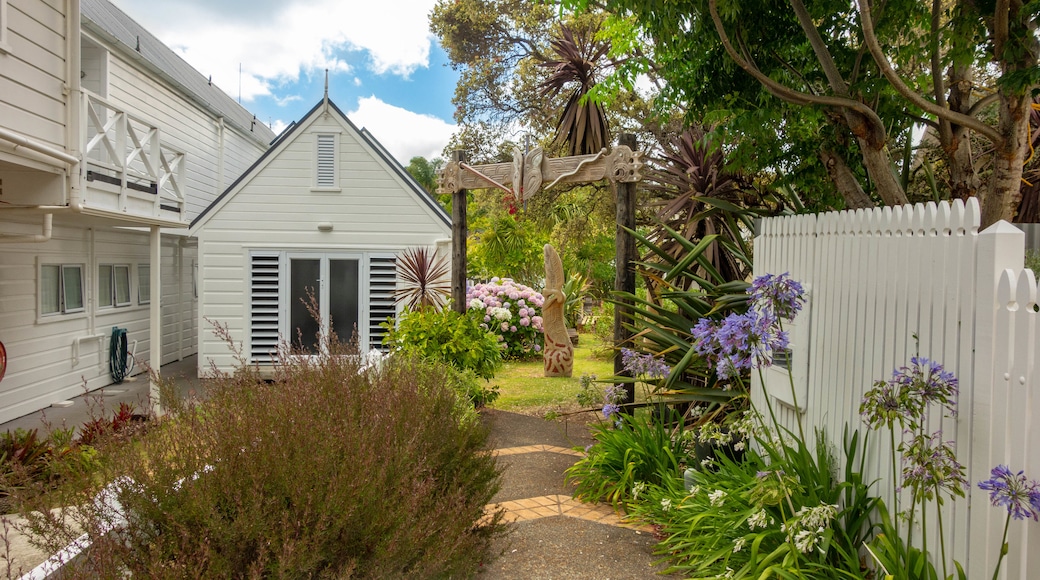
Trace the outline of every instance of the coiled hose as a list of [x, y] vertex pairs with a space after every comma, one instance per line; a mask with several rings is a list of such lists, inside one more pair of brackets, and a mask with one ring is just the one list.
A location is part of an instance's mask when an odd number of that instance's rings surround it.
[[124, 328], [113, 327], [110, 343], [110, 369], [112, 378], [115, 383], [122, 383], [129, 374], [133, 367], [135, 362], [132, 355], [129, 352], [128, 345], [127, 332]]

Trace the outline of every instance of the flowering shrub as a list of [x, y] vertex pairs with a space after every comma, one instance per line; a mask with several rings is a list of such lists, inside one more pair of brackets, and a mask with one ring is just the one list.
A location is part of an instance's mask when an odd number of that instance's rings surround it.
[[506, 358], [523, 358], [537, 355], [542, 350], [542, 324], [541, 309], [543, 302], [543, 296], [535, 290], [521, 284], [515, 283], [512, 279], [494, 277], [487, 283], [470, 286], [467, 292], [467, 311], [471, 317], [479, 321], [481, 327], [497, 335], [504, 346], [504, 354]]

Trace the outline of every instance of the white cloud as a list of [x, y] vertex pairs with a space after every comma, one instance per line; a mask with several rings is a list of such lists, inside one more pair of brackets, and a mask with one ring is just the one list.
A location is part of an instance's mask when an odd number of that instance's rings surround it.
[[419, 67], [428, 66], [432, 36], [428, 29], [428, 17], [435, 0], [389, 0], [377, 2], [330, 0], [259, 0], [247, 2], [243, 0], [113, 0], [126, 12], [172, 48], [231, 95], [240, 93], [244, 102], [271, 93], [271, 86], [285, 82], [295, 82], [301, 75], [326, 69], [349, 73], [353, 67], [344, 58], [348, 51], [367, 51], [370, 69], [379, 74], [388, 73], [406, 76]]
[[358, 108], [346, 114], [357, 127], [366, 129], [405, 167], [413, 156], [422, 156], [430, 159], [441, 156], [456, 126], [434, 117], [415, 113], [386, 103], [374, 96], [359, 99]]

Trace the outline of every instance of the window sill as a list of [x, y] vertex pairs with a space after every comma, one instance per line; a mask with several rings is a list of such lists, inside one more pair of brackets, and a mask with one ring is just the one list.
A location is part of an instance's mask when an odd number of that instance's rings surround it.
[[55, 313], [43, 315], [37, 315], [36, 320], [36, 324], [44, 324], [67, 321], [87, 318], [88, 314], [86, 310], [69, 313]]

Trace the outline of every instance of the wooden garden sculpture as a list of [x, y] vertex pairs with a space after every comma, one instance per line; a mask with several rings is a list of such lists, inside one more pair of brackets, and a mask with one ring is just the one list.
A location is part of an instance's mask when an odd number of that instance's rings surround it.
[[566, 297], [563, 292], [564, 276], [562, 263], [555, 249], [547, 243], [544, 247], [544, 256], [546, 279], [543, 295], [544, 299], [542, 307], [544, 346], [544, 376], [549, 377], [571, 377], [573, 368], [573, 351], [565, 323], [564, 312]]

